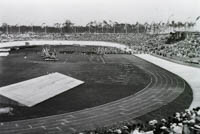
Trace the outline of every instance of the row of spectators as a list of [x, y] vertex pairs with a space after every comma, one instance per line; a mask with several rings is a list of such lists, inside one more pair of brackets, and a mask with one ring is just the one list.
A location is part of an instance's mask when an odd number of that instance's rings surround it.
[[15, 34], [11, 35], [1, 35], [0, 38], [0, 42], [14, 41], [23, 40], [41, 40], [39, 39], [52, 40], [58, 39], [61, 40], [86, 40], [105, 41], [116, 42], [125, 44], [129, 46], [133, 51], [133, 53], [149, 53], [158, 55], [166, 57], [173, 58], [177, 60], [198, 64], [200, 63], [200, 51], [199, 53], [200, 45], [200, 36], [189, 36], [183, 40], [176, 42], [172, 44], [166, 44], [166, 38], [170, 35], [159, 35], [137, 34], [131, 34], [133, 33], [125, 34], [97, 34], [99, 33], [93, 34], [86, 33], [84, 34], [72, 34], [68, 35], [54, 34], [47, 34], [49, 35], [41, 34], [40, 35], [31, 33], [29, 34], [25, 34], [19, 35]]
[[200, 64], [200, 34], [192, 33], [194, 34], [189, 34], [184, 38], [180, 38], [182, 39], [177, 41], [179, 42], [172, 41], [170, 41], [174, 43], [170, 44], [166, 44], [167, 40], [168, 39], [170, 35], [169, 34], [159, 35], [140, 34], [139, 32], [138, 34], [132, 33], [125, 34], [119, 33], [113, 34], [107, 33], [101, 34], [103, 33], [97, 33], [89, 34], [91, 33], [71, 34], [64, 34], [66, 35], [60, 34], [40, 34], [26, 33], [28, 34], [23, 34], [17, 35], [19, 34], [5, 35], [0, 35], [0, 42], [14, 41], [23, 40], [43, 40], [41, 39], [50, 40], [76, 40], [97, 41], [105, 41], [121, 43], [126, 45], [130, 47], [131, 48], [133, 53], [147, 53], [154, 54], [166, 57], [172, 58], [186, 62], [194, 63], [196, 64]]
[[192, 37], [189, 37], [184, 40], [178, 42], [171, 45], [166, 45], [164, 49], [163, 50], [163, 54], [167, 55], [168, 56], [174, 57], [178, 57], [182, 60], [187, 61], [185, 62], [190, 62], [194, 63], [199, 64], [200, 60], [200, 37], [195, 37], [196, 36]]
[[121, 49], [114, 47], [98, 46], [99, 47], [93, 46], [88, 46], [90, 47], [84, 46], [80, 46], [75, 44], [72, 46], [65, 46], [67, 47], [63, 48], [62, 52], [61, 50], [60, 53], [64, 53], [68, 54], [69, 52], [69, 54], [73, 53], [77, 53], [92, 54], [97, 54], [101, 55], [108, 54], [131, 54], [131, 51], [125, 51]]
[[51, 34], [37, 33], [38, 34], [34, 33], [27, 33], [23, 34], [1, 34], [0, 37], [0, 42], [5, 42], [18, 41], [33, 40], [45, 40], [43, 39], [48, 40], [64, 40], [67, 35], [63, 35], [56, 33]]
[[128, 46], [132, 49], [133, 53], [148, 53], [175, 59], [187, 62], [198, 64], [200, 64], [200, 34], [194, 33], [190, 33], [184, 38], [179, 38], [182, 40], [175, 41], [171, 44], [166, 43], [170, 35], [158, 35], [138, 34], [78, 34], [69, 36], [65, 39], [70, 40], [92, 40], [116, 42], [124, 44]]
[[113, 126], [101, 128], [100, 129], [84, 131], [83, 132], [79, 132], [79, 134], [200, 134], [200, 107], [196, 107], [198, 108], [194, 108], [191, 110], [185, 110], [184, 112], [178, 113], [179, 112], [176, 113], [172, 116], [167, 119], [161, 119], [160, 121], [154, 120], [152, 120], [146, 123], [147, 124], [142, 123], [138, 123], [136, 124], [131, 121], [129, 121], [113, 125]]

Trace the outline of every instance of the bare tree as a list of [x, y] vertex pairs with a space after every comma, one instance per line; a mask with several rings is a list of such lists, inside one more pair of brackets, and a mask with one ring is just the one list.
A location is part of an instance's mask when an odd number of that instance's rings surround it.
[[7, 23], [3, 23], [2, 26], [2, 27], [6, 29], [5, 31], [7, 35], [8, 33], [9, 28], [8, 30], [9, 26]]
[[89, 33], [91, 33], [91, 28], [93, 25], [93, 21], [89, 22], [86, 26], [87, 27], [89, 27]]
[[42, 23], [42, 28], [44, 28], [45, 35], [47, 32], [47, 28], [46, 23]]
[[111, 28], [113, 28], [113, 33], [116, 33], [116, 25], [119, 23], [115, 21], [114, 22], [110, 20], [109, 21]]
[[72, 27], [74, 23], [73, 24], [70, 20], [66, 20], [63, 24], [63, 26], [66, 31], [66, 32], [70, 32], [71, 28]]
[[54, 25], [60, 32], [61, 33], [62, 33], [62, 29], [61, 25], [63, 25], [59, 23], [55, 23]]

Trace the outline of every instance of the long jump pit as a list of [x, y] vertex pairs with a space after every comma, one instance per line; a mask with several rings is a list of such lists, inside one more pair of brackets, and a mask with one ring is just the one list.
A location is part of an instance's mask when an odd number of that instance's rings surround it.
[[59, 94], [69, 90], [84, 83], [83, 81], [64, 75], [60, 73], [54, 72], [56, 73], [53, 73], [35, 78], [21, 82], [3, 87], [0, 88], [0, 95], [1, 95], [10, 99], [14, 101], [20, 103], [18, 104], [24, 105], [28, 107], [31, 107], [42, 102]]

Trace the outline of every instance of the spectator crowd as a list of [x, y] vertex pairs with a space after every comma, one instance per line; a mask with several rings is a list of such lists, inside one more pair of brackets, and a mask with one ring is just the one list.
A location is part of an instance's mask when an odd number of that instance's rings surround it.
[[80, 134], [200, 134], [200, 107], [196, 107], [198, 108], [193, 108], [192, 110], [188, 110], [188, 109], [182, 112], [178, 113], [178, 112], [173, 115], [174, 116], [169, 116], [168, 119], [164, 119], [164, 118], [159, 121], [155, 119], [145, 123], [134, 123], [133, 121], [129, 121], [113, 125], [113, 126], [106, 127], [94, 130], [90, 130], [77, 133]]
[[36, 33], [16, 34], [8, 34], [10, 35], [2, 34], [0, 36], [0, 42], [20, 41], [23, 40], [73, 40], [94, 41], [105, 41], [121, 43], [127, 45], [131, 50], [132, 48], [132, 53], [147, 53], [165, 57], [185, 62], [197, 64], [200, 64], [200, 34], [198, 33], [193, 33], [189, 32], [185, 38], [181, 38], [181, 40], [176, 41], [172, 41], [172, 43], [167, 43], [170, 36], [169, 34], [160, 34], [155, 35], [140, 33], [86, 33], [64, 34], [55, 33], [51, 33], [47, 34], [42, 33], [34, 34]]

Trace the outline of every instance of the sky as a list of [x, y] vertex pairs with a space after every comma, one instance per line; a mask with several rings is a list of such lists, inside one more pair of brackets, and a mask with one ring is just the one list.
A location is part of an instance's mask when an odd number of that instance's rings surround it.
[[124, 23], [129, 23], [134, 24], [137, 22], [144, 23], [146, 22], [151, 23], [160, 21], [165, 22], [173, 20], [178, 21], [194, 21], [200, 14], [200, 0], [0, 0], [0, 24], [5, 23], [12, 25], [18, 24], [19, 25], [42, 25], [42, 22], [52, 26], [56, 23], [64, 23], [64, 21], [68, 19], [72, 21], [76, 25], [86, 25], [88, 22], [96, 20], [99, 21], [105, 20], [109, 21], [110, 20], [119, 22]]

